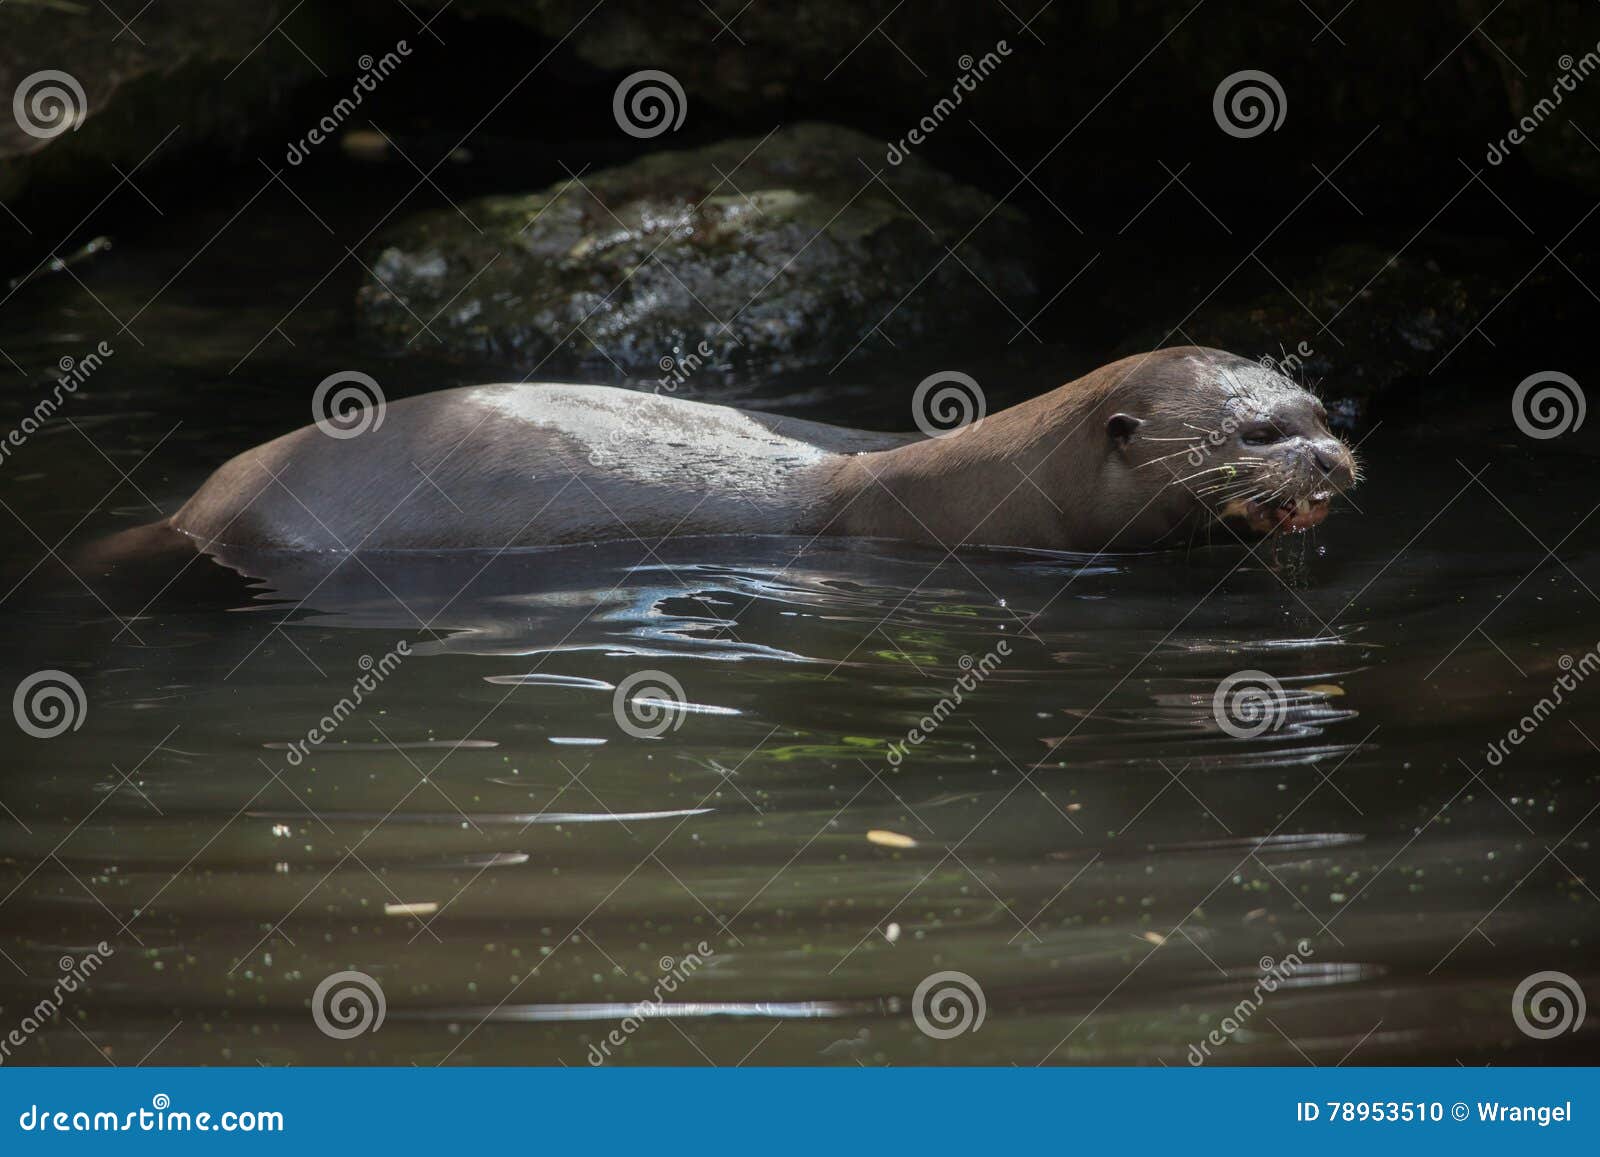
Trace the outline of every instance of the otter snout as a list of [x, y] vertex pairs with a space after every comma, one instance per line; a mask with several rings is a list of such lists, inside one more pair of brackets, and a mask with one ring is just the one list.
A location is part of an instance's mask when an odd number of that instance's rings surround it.
[[1329, 435], [1310, 440], [1309, 453], [1315, 469], [1328, 480], [1334, 488], [1341, 491], [1355, 485], [1355, 461], [1352, 453], [1339, 438]]
[[1241, 518], [1252, 530], [1262, 533], [1305, 531], [1321, 523], [1328, 514], [1333, 496], [1354, 486], [1359, 476], [1353, 452], [1341, 440], [1321, 430], [1281, 438], [1267, 447], [1257, 447], [1245, 488], [1248, 492], [1241, 497], [1236, 489], [1218, 512], [1224, 517]]

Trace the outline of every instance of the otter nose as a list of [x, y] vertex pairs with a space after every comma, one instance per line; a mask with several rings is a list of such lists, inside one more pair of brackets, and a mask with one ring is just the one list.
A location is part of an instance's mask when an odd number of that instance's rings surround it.
[[1318, 469], [1339, 485], [1349, 484], [1353, 476], [1351, 456], [1346, 447], [1336, 439], [1314, 439], [1310, 448], [1313, 459]]

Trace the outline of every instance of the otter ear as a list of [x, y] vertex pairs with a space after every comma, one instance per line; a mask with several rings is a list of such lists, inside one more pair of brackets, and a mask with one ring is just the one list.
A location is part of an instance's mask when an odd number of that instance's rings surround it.
[[1144, 424], [1143, 420], [1126, 413], [1119, 412], [1111, 416], [1107, 421], [1106, 429], [1109, 437], [1120, 446], [1125, 446], [1131, 439], [1138, 428]]

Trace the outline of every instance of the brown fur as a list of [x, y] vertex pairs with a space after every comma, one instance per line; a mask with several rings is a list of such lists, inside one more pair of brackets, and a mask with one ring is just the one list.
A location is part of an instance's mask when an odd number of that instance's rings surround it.
[[[1251, 457], [1228, 445], [1208, 446], [1205, 435], [1235, 422], [1262, 419], [1290, 438], [1318, 446], [1336, 462], [1330, 483], [1341, 492], [1356, 480], [1352, 453], [1327, 431], [1317, 400], [1283, 376], [1232, 354], [1198, 347], [1176, 347], [1123, 358], [1038, 398], [1017, 405], [956, 434], [851, 459], [842, 465], [832, 487], [847, 533], [915, 539], [1088, 551], [1139, 549], [1169, 543], [1218, 516], [1222, 507], [1205, 502], [1201, 484], [1185, 485], [1194, 444], [1204, 451], [1202, 466]], [[1314, 491], [1321, 472], [1306, 468], [1306, 454], [1291, 446], [1271, 460], [1272, 483], [1286, 482], [1297, 496]], [[1120, 413], [1143, 421], [1125, 443], [1107, 434], [1107, 424]]]
[[[521, 385], [474, 387], [419, 396], [389, 405], [384, 425], [343, 441], [310, 426], [244, 452], [221, 467], [168, 524], [204, 551], [218, 544], [322, 550], [520, 546], [689, 534], [820, 534], [892, 537], [953, 547], [962, 543], [1094, 551], [1170, 545], [1224, 514], [1242, 514], [1260, 530], [1265, 516], [1252, 502], [1292, 502], [1355, 483], [1354, 457], [1327, 430], [1315, 399], [1280, 374], [1221, 351], [1182, 346], [1124, 359], [945, 437], [919, 439], [847, 429], [604, 387]], [[1273, 430], [1273, 444], [1252, 451], [1229, 426]]]

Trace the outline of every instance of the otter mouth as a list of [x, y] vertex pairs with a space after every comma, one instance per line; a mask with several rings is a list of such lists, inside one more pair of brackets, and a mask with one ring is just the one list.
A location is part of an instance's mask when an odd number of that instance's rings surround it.
[[1331, 492], [1322, 491], [1297, 499], [1286, 499], [1275, 502], [1263, 502], [1251, 499], [1234, 500], [1221, 510], [1223, 516], [1241, 519], [1252, 530], [1261, 534], [1303, 532], [1321, 523], [1327, 515], [1330, 507]]

